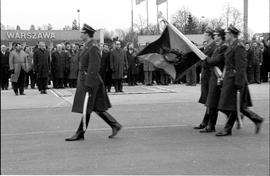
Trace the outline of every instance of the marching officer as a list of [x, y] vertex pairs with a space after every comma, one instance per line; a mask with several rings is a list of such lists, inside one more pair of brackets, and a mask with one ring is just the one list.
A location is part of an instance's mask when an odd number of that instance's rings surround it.
[[247, 108], [253, 105], [252, 103], [248, 86], [246, 71], [247, 64], [246, 53], [245, 48], [242, 43], [238, 40], [238, 36], [240, 32], [238, 29], [231, 25], [230, 25], [226, 32], [226, 40], [229, 44], [228, 48], [225, 53], [225, 73], [218, 106], [218, 109], [223, 112], [228, 116], [228, 120], [223, 130], [216, 134], [216, 136], [227, 136], [232, 134], [232, 128], [237, 118], [237, 91], [240, 91], [240, 111], [251, 120], [255, 123], [255, 133], [258, 134], [261, 128], [262, 123], [264, 119], [252, 111]]
[[[199, 103], [206, 104], [208, 94], [210, 75], [211, 77], [211, 70], [209, 65], [204, 61], [202, 63], [201, 82], [201, 95], [199, 101]], [[207, 43], [203, 51], [206, 56], [211, 57], [216, 47], [216, 45], [214, 39], [214, 30], [210, 28], [209, 28], [205, 31], [204, 36], [204, 38]], [[209, 120], [209, 115], [208, 108], [207, 108], [203, 119], [201, 123], [197, 126], [193, 128], [195, 129], [203, 129], [206, 127]]]
[[209, 87], [206, 105], [208, 107], [209, 115], [209, 119], [206, 128], [199, 132], [205, 133], [214, 132], [215, 132], [215, 127], [218, 115], [218, 111], [217, 107], [219, 100], [221, 89], [221, 76], [223, 75], [218, 75], [217, 70], [218, 68], [220, 72], [223, 70], [224, 64], [225, 59], [224, 54], [227, 48], [227, 46], [224, 41], [225, 41], [225, 30], [218, 27], [215, 31], [214, 36], [216, 44], [216, 48], [213, 53], [212, 57], [208, 57], [206, 60], [207, 64], [209, 64], [211, 68], [211, 75], [209, 83]]
[[83, 108], [86, 92], [90, 93], [89, 94], [89, 100], [87, 105], [86, 124], [84, 125], [84, 121], [82, 119], [78, 128], [75, 134], [71, 137], [66, 139], [66, 141], [70, 141], [83, 140], [85, 131], [83, 128], [83, 126], [87, 127], [90, 119], [90, 115], [92, 111], [96, 112], [98, 116], [100, 116], [112, 129], [112, 133], [108, 138], [113, 138], [120, 131], [122, 127], [107, 111], [111, 106], [108, 96], [106, 92], [104, 84], [99, 73], [100, 66], [100, 62], [101, 58], [99, 49], [93, 38], [95, 31], [93, 28], [86, 24], [82, 27], [81, 37], [85, 44], [84, 48], [82, 50], [79, 55], [79, 72], [77, 86], [72, 109], [72, 112], [79, 113], [83, 113]]

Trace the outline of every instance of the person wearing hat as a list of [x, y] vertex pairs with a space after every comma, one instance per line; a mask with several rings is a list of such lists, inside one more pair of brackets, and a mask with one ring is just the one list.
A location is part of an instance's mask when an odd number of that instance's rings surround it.
[[207, 64], [209, 64], [211, 69], [211, 75], [209, 83], [209, 89], [206, 104], [207, 107], [209, 112], [209, 119], [207, 123], [207, 126], [201, 131], [200, 132], [204, 133], [215, 132], [215, 127], [218, 115], [217, 103], [218, 105], [221, 89], [220, 75], [217, 75], [216, 69], [218, 69], [222, 72], [225, 62], [224, 64], [225, 59], [224, 54], [227, 48], [227, 46], [225, 43], [225, 30], [221, 28], [216, 28], [214, 34], [214, 40], [215, 38], [216, 47], [212, 55], [212, 57], [208, 57], [206, 60]]
[[258, 134], [261, 128], [262, 123], [264, 119], [249, 109], [247, 108], [253, 105], [252, 103], [249, 91], [248, 86], [246, 71], [247, 64], [246, 53], [244, 45], [238, 40], [238, 36], [240, 32], [238, 29], [231, 25], [227, 29], [225, 38], [229, 46], [225, 53], [225, 71], [221, 93], [218, 105], [218, 109], [224, 113], [228, 116], [228, 120], [223, 130], [217, 133], [216, 136], [227, 136], [232, 134], [232, 128], [237, 118], [237, 91], [240, 91], [240, 112], [254, 122], [255, 126], [255, 134]]
[[77, 86], [72, 109], [72, 112], [79, 113], [83, 113], [83, 109], [86, 92], [90, 93], [89, 94], [89, 98], [87, 106], [86, 121], [85, 125], [82, 119], [78, 128], [75, 134], [71, 137], [66, 139], [66, 141], [70, 141], [83, 140], [85, 131], [83, 128], [84, 125], [87, 128], [90, 119], [90, 115], [93, 111], [97, 113], [97, 115], [101, 117], [112, 129], [112, 133], [108, 138], [113, 138], [119, 132], [122, 127], [107, 111], [111, 106], [110, 101], [106, 92], [104, 84], [99, 73], [100, 68], [100, 64], [101, 58], [100, 51], [96, 43], [93, 39], [94, 33], [96, 32], [93, 28], [86, 24], [82, 27], [81, 37], [84, 42], [84, 48], [80, 51], [79, 58], [79, 72]]
[[[199, 103], [205, 104], [207, 100], [209, 86], [209, 82], [211, 74], [211, 70], [209, 65], [204, 61], [202, 62], [201, 81], [201, 95], [199, 99]], [[204, 38], [207, 43], [203, 51], [206, 56], [211, 57], [216, 47], [216, 45], [214, 39], [214, 30], [210, 28], [207, 28], [204, 34]], [[194, 129], [203, 129], [206, 127], [209, 120], [209, 112], [207, 108], [204, 117], [202, 121], [198, 126], [194, 127]]]

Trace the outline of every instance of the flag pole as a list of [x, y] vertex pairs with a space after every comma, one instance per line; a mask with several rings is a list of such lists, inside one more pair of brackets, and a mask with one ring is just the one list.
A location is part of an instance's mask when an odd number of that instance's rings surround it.
[[168, 20], [168, 16], [169, 18], [168, 11], [168, 0], [166, 2], [167, 14], [167, 22]]
[[131, 0], [131, 30], [133, 34], [133, 0]]
[[146, 4], [147, 18], [147, 30], [149, 25], [148, 11], [148, 0], [146, 0]]
[[159, 24], [159, 19], [158, 21], [159, 17], [158, 4], [156, 4], [157, 8], [157, 25], [158, 33], [160, 33]]

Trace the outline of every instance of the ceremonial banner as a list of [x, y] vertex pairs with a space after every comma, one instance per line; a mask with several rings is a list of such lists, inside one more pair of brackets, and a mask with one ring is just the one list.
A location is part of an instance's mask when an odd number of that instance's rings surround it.
[[159, 39], [151, 43], [142, 50], [138, 55], [139, 60], [145, 60], [151, 62], [155, 66], [164, 70], [175, 80], [179, 79], [185, 74], [188, 69], [199, 61], [205, 59], [206, 56], [181, 33], [175, 27], [170, 24], [168, 24]]

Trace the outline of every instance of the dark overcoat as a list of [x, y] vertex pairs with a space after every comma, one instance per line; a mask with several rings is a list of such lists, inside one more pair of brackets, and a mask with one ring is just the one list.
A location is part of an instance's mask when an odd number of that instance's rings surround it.
[[224, 66], [225, 62], [225, 58], [224, 54], [227, 49], [227, 45], [226, 45], [223, 43], [219, 44], [221, 45], [217, 45], [212, 55], [212, 57], [208, 57], [206, 60], [207, 62], [211, 67], [211, 75], [209, 83], [209, 88], [206, 105], [211, 108], [217, 108], [220, 96], [221, 90], [221, 85], [219, 85], [217, 84], [218, 80], [218, 78], [214, 70], [215, 68], [213, 67], [217, 67], [221, 70], [219, 71], [223, 71]]
[[[208, 93], [209, 87], [209, 83], [211, 75], [211, 69], [209, 65], [204, 61], [202, 63], [201, 80], [201, 95], [199, 99], [199, 103], [205, 104], [207, 100]], [[211, 57], [214, 51], [216, 46], [215, 42], [213, 42], [206, 46], [206, 47], [203, 51], [206, 56]]]
[[64, 78], [66, 66], [67, 55], [63, 50], [60, 54], [58, 51], [56, 51], [52, 53], [52, 60], [51, 64], [52, 72], [54, 78]]
[[8, 79], [10, 77], [9, 68], [9, 52], [5, 52], [5, 53], [4, 55], [1, 51], [1, 80], [4, 79]]
[[69, 66], [69, 72], [68, 79], [77, 79], [78, 75], [79, 67], [79, 59], [78, 61], [79, 52], [75, 52], [71, 53], [71, 56]]
[[109, 51], [105, 52], [103, 50], [102, 54], [100, 66], [100, 74], [102, 78], [102, 79], [106, 86], [106, 81], [107, 77], [105, 76], [108, 74], [106, 74], [110, 69], [110, 53]]
[[128, 69], [132, 75], [137, 74], [137, 67], [138, 61], [135, 55], [132, 53], [130, 54], [127, 50], [126, 55], [127, 55]]
[[110, 59], [110, 67], [112, 71], [112, 79], [123, 79], [124, 75], [124, 70], [126, 70], [128, 69], [127, 60], [126, 54], [124, 50], [120, 49], [115, 49], [111, 52]]
[[105, 111], [112, 106], [107, 95], [104, 84], [99, 73], [101, 56], [100, 55], [100, 51], [93, 40], [92, 40], [87, 43], [86, 43], [84, 48], [82, 50], [79, 55], [79, 72], [76, 91], [73, 104], [72, 111], [73, 112], [79, 113], [83, 113], [83, 106], [86, 93], [86, 88], [89, 87], [93, 89], [93, 91], [89, 98], [87, 109], [87, 114], [89, 114], [93, 111], [99, 112], [100, 111]]
[[231, 111], [236, 111], [237, 108], [236, 103], [237, 90], [236, 86], [241, 86], [240, 93], [241, 99], [240, 97], [241, 108], [245, 108], [251, 106], [252, 106], [252, 104], [247, 82], [246, 68], [247, 66], [246, 51], [243, 45], [237, 40], [235, 40], [228, 48], [226, 52], [225, 53], [225, 64], [226, 72], [224, 77], [223, 84], [221, 91], [220, 100], [219, 99], [218, 109], [222, 110]]
[[34, 70], [37, 74], [37, 77], [40, 78], [47, 78], [49, 77], [50, 65], [50, 59], [49, 52], [47, 50], [37, 49], [36, 49], [33, 56], [34, 66]]

